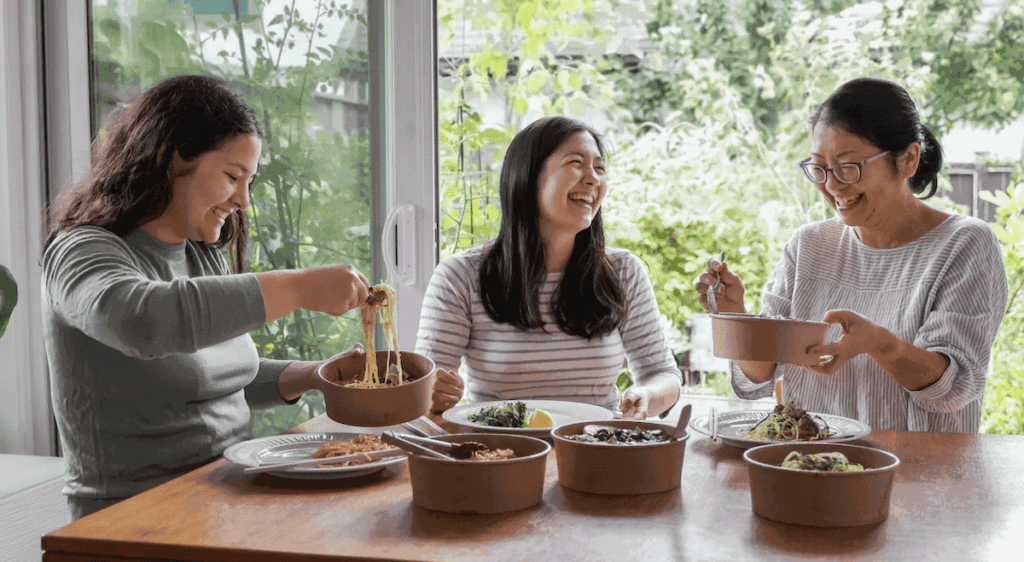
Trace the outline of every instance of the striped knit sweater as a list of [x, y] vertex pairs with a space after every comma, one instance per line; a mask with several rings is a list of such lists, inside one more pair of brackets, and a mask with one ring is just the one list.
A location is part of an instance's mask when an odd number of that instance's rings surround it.
[[[919, 239], [897, 248], [881, 249], [863, 245], [852, 229], [836, 219], [805, 225], [791, 238], [762, 295], [761, 312], [800, 319], [821, 320], [828, 310], [849, 309], [890, 330], [894, 335], [918, 347], [945, 355], [951, 363], [939, 380], [923, 390], [910, 391], [900, 386], [867, 354], [858, 355], [829, 376], [822, 376], [792, 364], [778, 364], [773, 378], [784, 376], [784, 399], [793, 400], [807, 410], [858, 419], [875, 429], [944, 432], [978, 432], [986, 377], [990, 361], [991, 346], [1003, 316], [1007, 298], [1007, 282], [998, 242], [991, 229], [982, 220], [955, 214]], [[732, 385], [738, 396], [749, 399], [771, 396], [772, 381], [755, 385], [732, 363]], [[840, 326], [830, 326], [825, 342], [840, 340]]]
[[652, 286], [641, 261], [629, 251], [609, 248], [608, 252], [621, 281], [626, 296], [627, 312], [618, 331], [590, 340], [561, 332], [550, 312], [550, 299], [561, 278], [561, 273], [550, 273], [541, 289], [541, 310], [546, 328], [524, 331], [507, 324], [496, 324], [485, 311], [478, 291], [480, 266], [486, 250], [485, 246], [469, 249], [445, 259], [435, 269], [424, 299], [415, 351], [433, 359], [440, 368], [457, 370], [464, 359], [468, 401], [473, 402], [498, 400], [541, 399], [584, 402], [612, 409], [618, 406], [619, 396], [614, 383], [626, 360], [635, 382], [642, 383], [654, 376], [668, 376], [681, 383], [681, 377], [659, 324], [660, 317]]

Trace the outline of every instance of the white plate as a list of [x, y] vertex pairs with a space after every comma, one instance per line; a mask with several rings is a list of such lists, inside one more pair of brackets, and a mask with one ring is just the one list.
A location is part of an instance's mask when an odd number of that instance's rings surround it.
[[[248, 467], [254, 467], [273, 462], [297, 461], [309, 458], [316, 449], [328, 442], [348, 441], [360, 434], [334, 432], [332, 433], [315, 433], [289, 434], [259, 438], [238, 443], [227, 448], [223, 454], [228, 461]], [[287, 478], [302, 479], [334, 479], [355, 477], [379, 472], [389, 465], [405, 461], [406, 455], [361, 464], [346, 466], [337, 465], [321, 467], [311, 466], [290, 467], [267, 473]]]
[[474, 432], [484, 432], [507, 433], [542, 438], [550, 438], [551, 428], [517, 428], [495, 427], [477, 423], [469, 420], [468, 416], [479, 411], [484, 408], [517, 402], [524, 402], [527, 408], [528, 416], [536, 409], [541, 409], [549, 413], [555, 426], [582, 421], [600, 421], [612, 419], [614, 415], [611, 411], [601, 407], [589, 404], [575, 402], [544, 400], [503, 400], [463, 405], [446, 411], [442, 415], [443, 419]]
[[[740, 411], [723, 412], [718, 415], [718, 437], [726, 444], [745, 449], [761, 445], [785, 442], [752, 439], [745, 437], [746, 432], [774, 410], [744, 410]], [[815, 419], [819, 418], [827, 424], [830, 432], [830, 437], [814, 442], [842, 442], [854, 440], [868, 435], [871, 430], [869, 426], [857, 420], [833, 415], [808, 412]], [[689, 425], [694, 431], [711, 436], [710, 416], [702, 416], [692, 420]]]

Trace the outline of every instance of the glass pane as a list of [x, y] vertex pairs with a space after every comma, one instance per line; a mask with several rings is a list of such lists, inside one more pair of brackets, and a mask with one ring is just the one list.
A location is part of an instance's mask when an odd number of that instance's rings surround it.
[[[99, 135], [111, 110], [162, 78], [185, 73], [206, 73], [228, 78], [262, 117], [267, 136], [261, 158], [261, 169], [252, 192], [248, 270], [252, 272], [350, 262], [367, 275], [371, 270], [369, 235], [368, 51], [366, 0], [352, 2], [320, 1], [295, 2], [279, 0], [92, 0], [94, 122]], [[355, 313], [338, 318], [302, 310], [251, 333], [262, 357], [304, 360], [322, 360], [364, 339]], [[322, 395], [312, 391], [297, 404], [253, 413], [253, 427], [258, 436], [275, 434], [324, 411]]]

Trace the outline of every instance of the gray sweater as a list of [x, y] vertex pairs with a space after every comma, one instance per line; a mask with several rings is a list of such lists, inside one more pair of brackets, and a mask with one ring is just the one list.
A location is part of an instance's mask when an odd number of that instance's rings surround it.
[[[882, 249], [865, 246], [851, 229], [835, 219], [806, 225], [794, 234], [763, 291], [761, 311], [768, 314], [820, 321], [828, 310], [849, 309], [890, 330], [894, 335], [920, 348], [948, 356], [951, 364], [936, 383], [915, 392], [903, 388], [866, 354], [857, 356], [826, 377], [794, 365], [778, 364], [774, 379], [784, 375], [784, 396], [807, 410], [858, 419], [875, 429], [944, 432], [978, 432], [985, 384], [993, 341], [1002, 319], [1007, 299], [1007, 282], [998, 241], [990, 228], [982, 220], [955, 214], [919, 239], [897, 248]], [[732, 362], [732, 383], [738, 397], [751, 399], [771, 396], [773, 383], [754, 384]], [[832, 324], [826, 336], [826, 343], [840, 340], [840, 327]]]
[[131, 496], [189, 471], [218, 457], [229, 445], [250, 438], [249, 406], [264, 407], [285, 403], [277, 390], [277, 378], [289, 361], [260, 360], [248, 332], [265, 323], [265, 309], [259, 283], [253, 274], [231, 275], [220, 252], [196, 241], [168, 245], [139, 230], [122, 239], [102, 228], [76, 227], [59, 235], [43, 253], [43, 332], [50, 373], [52, 402], [67, 466], [65, 494], [85, 498], [115, 498]]

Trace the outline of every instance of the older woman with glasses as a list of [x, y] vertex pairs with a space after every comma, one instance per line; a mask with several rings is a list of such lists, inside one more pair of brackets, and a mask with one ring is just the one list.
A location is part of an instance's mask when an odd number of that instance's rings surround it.
[[[749, 399], [771, 396], [774, 381], [785, 377], [785, 398], [808, 410], [859, 419], [875, 429], [950, 432], [978, 432], [986, 377], [992, 344], [1007, 304], [1007, 283], [999, 246], [993, 231], [981, 220], [936, 209], [923, 202], [935, 194], [943, 155], [935, 135], [921, 123], [913, 100], [901, 86], [883, 79], [859, 78], [842, 85], [817, 108], [810, 121], [813, 144], [810, 157], [799, 165], [837, 214], [835, 218], [802, 226], [792, 237], [763, 291], [761, 313], [831, 323], [824, 344], [810, 347], [807, 353], [820, 358], [820, 364], [801, 365], [732, 361], [732, 386], [739, 397]], [[743, 283], [725, 264], [712, 259], [695, 283], [701, 303], [707, 308], [707, 290], [720, 276], [721, 284], [715, 298], [720, 312], [745, 312]]]

